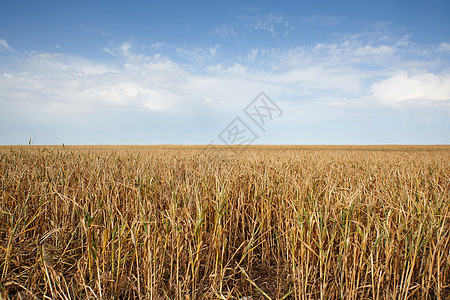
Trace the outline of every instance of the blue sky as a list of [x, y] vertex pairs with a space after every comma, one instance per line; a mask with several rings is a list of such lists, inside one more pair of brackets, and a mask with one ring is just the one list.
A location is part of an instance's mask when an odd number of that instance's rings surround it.
[[[31, 135], [35, 144], [191, 144], [225, 143], [219, 136], [237, 116], [258, 136], [254, 144], [450, 144], [450, 1], [176, 1], [5, 1], [0, 2], [0, 144], [27, 144]], [[267, 119], [264, 131], [243, 110], [263, 91], [282, 110], [282, 114]]]

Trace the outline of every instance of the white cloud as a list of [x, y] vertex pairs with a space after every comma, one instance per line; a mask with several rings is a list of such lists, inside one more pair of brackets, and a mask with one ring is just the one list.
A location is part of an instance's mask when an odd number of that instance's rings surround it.
[[168, 47], [168, 44], [164, 42], [155, 42], [157, 43], [153, 43], [151, 46], [151, 48], [162, 49], [160, 48]]
[[250, 17], [248, 16], [241, 17], [245, 20], [249, 19], [251, 21], [247, 24], [250, 26], [255, 30], [266, 30], [273, 34], [275, 33], [275, 29], [279, 24], [284, 25], [283, 18], [284, 17], [280, 14], [269, 13], [260, 15], [258, 14]]
[[401, 71], [389, 78], [376, 83], [372, 87], [373, 94], [381, 100], [391, 103], [396, 103], [404, 101], [429, 101], [433, 102], [440, 101], [450, 101], [450, 74], [446, 73], [440, 74], [435, 74], [426, 72], [410, 75], [405, 71]]
[[254, 62], [258, 54], [258, 49], [251, 49], [248, 54], [248, 59], [250, 62]]
[[176, 49], [177, 54], [180, 56], [193, 63], [200, 64], [198, 63], [203, 64], [207, 61], [211, 60], [215, 57], [218, 52], [220, 45], [216, 45], [212, 47], [202, 48], [198, 48], [189, 50], [185, 48], [180, 47]]
[[79, 25], [80, 28], [94, 33], [99, 34], [103, 36], [107, 35], [105, 34], [107, 33], [103, 30], [98, 28], [96, 28], [96, 26], [92, 24], [83, 23]]
[[122, 55], [127, 56], [129, 56], [130, 55], [131, 43], [128, 41], [121, 44], [120, 48]]
[[442, 42], [438, 47], [437, 49], [440, 51], [450, 51], [450, 43]]
[[238, 21], [232, 23], [224, 24], [213, 30], [212, 33], [223, 37], [231, 37], [235, 38], [240, 36], [245, 37], [252, 35], [256, 32], [264, 32], [269, 33], [272, 37], [287, 36], [294, 28], [292, 25], [296, 20], [281, 13], [267, 12], [269, 13], [262, 13], [242, 14], [238, 16]]
[[[365, 43], [348, 38], [334, 43], [319, 43], [311, 47], [252, 49], [239, 58], [223, 59], [222, 49], [219, 45], [191, 49], [171, 47], [176, 50], [177, 58], [157, 54], [151, 55], [134, 52], [136, 48], [128, 41], [104, 50], [115, 57], [110, 64], [100, 63], [84, 58], [58, 53], [45, 53], [31, 52], [11, 63], [17, 68], [0, 74], [0, 104], [9, 108], [1, 114], [23, 116], [23, 108], [27, 107], [32, 118], [49, 120], [53, 115], [61, 115], [75, 120], [87, 112], [94, 113], [104, 113], [116, 109], [135, 112], [150, 112], [160, 114], [194, 115], [199, 111], [206, 111], [208, 116], [230, 112], [239, 113], [262, 90], [287, 107], [286, 118], [319, 119], [344, 114], [347, 108], [366, 110], [373, 106], [386, 107], [393, 103], [406, 102], [412, 105], [416, 103], [445, 103], [450, 97], [450, 77], [448, 72], [433, 72], [426, 69], [426, 65], [421, 65], [422, 71], [417, 71], [417, 64], [410, 68], [405, 68], [405, 63], [412, 63], [406, 58], [397, 61], [390, 58], [400, 55], [396, 43]], [[180, 57], [184, 57], [183, 63], [178, 62]], [[160, 46], [150, 47], [158, 50]]]
[[103, 50], [107, 53], [114, 57], [117, 57], [117, 54], [113, 51], [108, 48], [109, 47], [104, 47]]
[[6, 40], [4, 39], [0, 39], [0, 51], [9, 51], [9, 52], [13, 51], [13, 48], [9, 46]]
[[229, 24], [225, 24], [213, 30], [211, 32], [222, 37], [232, 36], [233, 37], [237, 37], [238, 35], [237, 30], [234, 28], [235, 26]]
[[395, 51], [394, 47], [385, 45], [375, 46], [376, 47], [369, 45], [364, 45], [366, 46], [359, 47], [355, 49], [355, 55], [360, 56], [366, 57], [371, 56], [391, 56], [394, 52]]
[[[115, 68], [78, 57], [66, 56], [62, 54], [34, 53], [28, 57], [22, 69], [14, 74], [4, 74], [0, 79], [0, 88], [2, 95], [0, 102], [11, 101], [24, 101], [24, 103], [39, 103], [42, 112], [53, 112], [56, 107], [64, 111], [70, 111], [63, 108], [75, 106], [79, 107], [78, 112], [97, 110], [105, 106], [120, 106], [135, 109], [145, 108], [150, 110], [159, 111], [167, 109], [173, 105], [171, 101], [175, 98], [169, 91], [170, 87], [160, 84], [165, 80], [171, 78], [169, 74], [180, 70], [170, 70], [170, 66], [162, 61], [156, 61], [152, 63], [146, 63], [142, 61], [139, 67], [140, 74], [135, 70], [136, 65], [131, 65], [122, 69]], [[129, 47], [125, 46], [125, 53], [129, 54]]]
[[339, 24], [342, 20], [343, 19], [336, 16], [324, 15], [317, 14], [311, 17], [303, 19], [303, 23], [309, 23], [316, 24], [324, 26], [331, 26]]
[[352, 39], [346, 39], [338, 43], [331, 43], [327, 44], [319, 43], [314, 47], [315, 56], [324, 58], [328, 61], [332, 60], [336, 63], [342, 65], [342, 64], [349, 65], [357, 63], [374, 64], [378, 64], [380, 63], [385, 64], [387, 60], [391, 59], [394, 54], [398, 51], [397, 45], [391, 45], [381, 44], [377, 45], [364, 43], [356, 38]]

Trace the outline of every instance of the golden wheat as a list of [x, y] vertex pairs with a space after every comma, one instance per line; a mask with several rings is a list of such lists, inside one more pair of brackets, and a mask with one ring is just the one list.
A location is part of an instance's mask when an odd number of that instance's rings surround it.
[[0, 289], [3, 298], [70, 299], [92, 298], [187, 299], [338, 299], [448, 299], [450, 295], [450, 185], [449, 146], [254, 146], [247, 149], [216, 147], [205, 152], [201, 146], [127, 146], [77, 147], [65, 145], [49, 147], [0, 147]]

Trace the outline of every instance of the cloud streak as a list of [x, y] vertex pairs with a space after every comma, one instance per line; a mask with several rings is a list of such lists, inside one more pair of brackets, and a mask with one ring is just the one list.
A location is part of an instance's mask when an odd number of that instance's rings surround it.
[[231, 23], [223, 24], [211, 32], [222, 37], [231, 37], [235, 38], [240, 37], [247, 37], [259, 32], [268, 33], [273, 37], [277, 37], [279, 36], [286, 37], [294, 28], [293, 24], [296, 22], [295, 18], [290, 17], [283, 13], [267, 12], [269, 13], [263, 13], [241, 14], [237, 16], [238, 21]]
[[4, 39], [0, 39], [0, 52], [3, 51], [11, 52], [15, 50], [14, 49], [8, 45], [7, 41]]

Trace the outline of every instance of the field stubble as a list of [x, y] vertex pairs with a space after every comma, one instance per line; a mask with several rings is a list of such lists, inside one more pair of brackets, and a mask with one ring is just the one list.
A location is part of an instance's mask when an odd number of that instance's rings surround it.
[[450, 295], [450, 185], [449, 146], [252, 146], [238, 155], [226, 148], [218, 148], [205, 154], [197, 146], [129, 146], [55, 147], [0, 147], [0, 289], [3, 298], [37, 298], [70, 299], [74, 298], [197, 299], [236, 299], [247, 297], [254, 299], [448, 299]]

